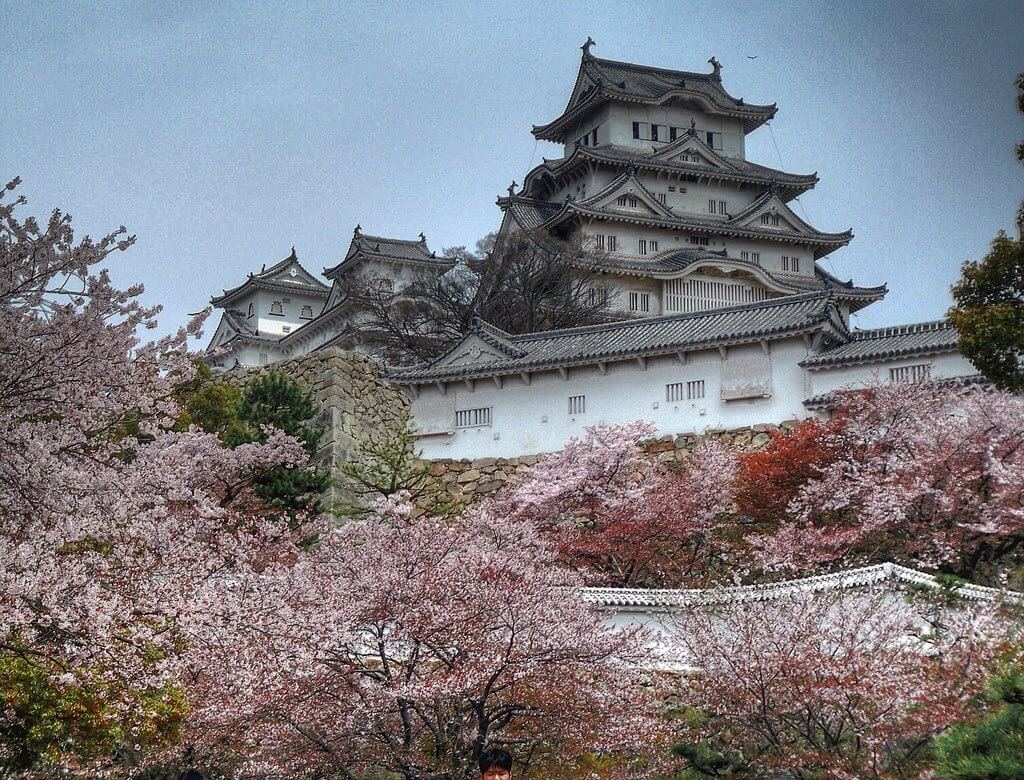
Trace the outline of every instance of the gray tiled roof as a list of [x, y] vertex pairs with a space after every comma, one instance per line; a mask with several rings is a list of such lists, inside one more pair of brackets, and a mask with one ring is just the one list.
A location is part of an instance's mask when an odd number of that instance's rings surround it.
[[[714, 251], [697, 248], [684, 248], [664, 251], [646, 260], [627, 258], [608, 253], [595, 255], [595, 261], [602, 269], [622, 271], [629, 274], [655, 276], [676, 274], [701, 261], [726, 262], [732, 265], [749, 267], [752, 272], [762, 274], [783, 288], [793, 292], [833, 290], [838, 298], [856, 300], [864, 305], [882, 298], [887, 291], [885, 285], [867, 288], [854, 285], [850, 282], [842, 282], [816, 267], [814, 276], [804, 276], [776, 273], [763, 268], [760, 264], [729, 256], [726, 250]], [[863, 307], [855, 305], [854, 310]]]
[[363, 234], [357, 227], [344, 259], [337, 265], [323, 270], [324, 276], [335, 277], [347, 263], [358, 259], [373, 258], [433, 266], [440, 268], [453, 266], [451, 258], [439, 257], [429, 250], [425, 238], [421, 235], [420, 239], [406, 240]]
[[787, 200], [813, 187], [818, 181], [817, 174], [794, 174], [760, 165], [746, 160], [723, 157], [721, 167], [701, 163], [669, 161], [656, 158], [651, 152], [645, 152], [635, 148], [612, 146], [590, 147], [579, 146], [568, 157], [544, 161], [527, 174], [523, 192], [529, 195], [533, 190], [529, 187], [541, 171], [555, 174], [591, 162], [605, 163], [618, 166], [634, 166], [655, 170], [688, 173], [767, 185], [773, 181]]
[[[329, 293], [329, 286], [321, 282], [306, 270], [297, 259], [294, 246], [289, 256], [268, 268], [264, 268], [258, 273], [250, 273], [243, 283], [233, 288], [224, 290], [222, 295], [211, 297], [211, 303], [216, 306], [227, 304], [249, 289], [266, 289], [281, 292], [292, 292], [326, 298]], [[279, 280], [274, 278], [279, 272], [291, 265], [297, 266], [305, 276]]]
[[[802, 403], [804, 407], [810, 410], [835, 409], [840, 405], [840, 400], [844, 393], [855, 390], [854, 387], [844, 389], [834, 390], [805, 399]], [[945, 387], [956, 388], [965, 388], [975, 386], [992, 387], [991, 381], [981, 374], [973, 374], [964, 376], [944, 377], [928, 380]]]
[[576, 117], [607, 100], [620, 100], [645, 103], [659, 103], [672, 93], [693, 96], [701, 100], [709, 112], [742, 118], [747, 133], [774, 117], [776, 106], [748, 104], [726, 92], [717, 73], [699, 73], [667, 69], [596, 58], [584, 52], [576, 84], [586, 83], [590, 85], [579, 92], [574, 88], [574, 98], [559, 117], [544, 125], [533, 127], [535, 137], [559, 141], [567, 128]]
[[948, 322], [942, 320], [869, 330], [854, 330], [849, 342], [806, 359], [800, 363], [806, 368], [815, 369], [851, 365], [864, 362], [954, 351], [959, 349], [957, 330]]
[[[820, 292], [785, 297], [763, 302], [707, 311], [518, 335], [506, 334], [488, 326], [492, 337], [499, 334], [503, 341], [521, 351], [523, 356], [510, 355], [487, 363], [444, 365], [445, 356], [430, 364], [391, 370], [387, 377], [397, 383], [424, 382], [462, 377], [483, 376], [588, 364], [604, 361], [673, 353], [677, 351], [748, 342], [806, 332], [826, 327], [841, 338], [846, 334], [831, 294]], [[458, 345], [449, 355], [458, 351]]]

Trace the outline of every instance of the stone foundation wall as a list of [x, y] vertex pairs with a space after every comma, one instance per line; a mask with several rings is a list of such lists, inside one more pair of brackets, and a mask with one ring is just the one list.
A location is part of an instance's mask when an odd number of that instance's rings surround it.
[[[340, 464], [350, 459], [361, 442], [373, 441], [400, 428], [409, 413], [408, 398], [399, 389], [385, 383], [380, 377], [379, 365], [364, 356], [335, 347], [331, 347], [264, 367], [235, 369], [218, 377], [240, 386], [271, 370], [281, 371], [311, 392], [314, 398], [323, 411], [319, 420], [325, 430], [316, 460], [328, 466], [335, 475]], [[335, 481], [325, 497], [329, 504], [345, 500], [339, 480]]]
[[[428, 461], [432, 489], [446, 493], [454, 499], [471, 503], [494, 493], [507, 484], [514, 483], [540, 459], [539, 454], [517, 458], [464, 460], [449, 459]], [[778, 429], [789, 431], [799, 423], [794, 420], [775, 425], [767, 424], [725, 431], [708, 431], [702, 434], [678, 434], [644, 442], [643, 448], [650, 459], [670, 465], [680, 463], [690, 456], [699, 441], [706, 438], [714, 438], [727, 445], [750, 450], [763, 449], [771, 439], [770, 432]]]

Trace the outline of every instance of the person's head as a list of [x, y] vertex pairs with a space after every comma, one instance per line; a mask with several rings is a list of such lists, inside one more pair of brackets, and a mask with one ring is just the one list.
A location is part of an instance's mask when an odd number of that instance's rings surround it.
[[479, 764], [482, 780], [511, 780], [512, 758], [510, 754], [500, 749], [486, 750], [480, 757]]

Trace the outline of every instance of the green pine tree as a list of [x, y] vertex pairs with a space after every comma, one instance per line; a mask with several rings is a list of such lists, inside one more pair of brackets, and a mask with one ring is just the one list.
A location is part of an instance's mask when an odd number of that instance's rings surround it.
[[948, 780], [1004, 780], [1024, 778], [1024, 662], [1024, 657], [1019, 655], [988, 681], [986, 697], [991, 709], [987, 714], [975, 722], [954, 727], [938, 738], [935, 744], [936, 768], [937, 775]]

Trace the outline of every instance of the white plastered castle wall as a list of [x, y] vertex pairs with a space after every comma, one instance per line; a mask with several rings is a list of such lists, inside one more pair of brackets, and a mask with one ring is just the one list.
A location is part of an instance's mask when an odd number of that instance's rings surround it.
[[929, 376], [935, 379], [941, 379], [970, 376], [977, 374], [977, 369], [959, 352], [945, 352], [939, 354], [900, 358], [849, 366], [808, 370], [809, 397], [819, 396], [841, 389], [861, 388], [870, 385], [892, 381], [891, 370], [923, 365], [928, 365]]

